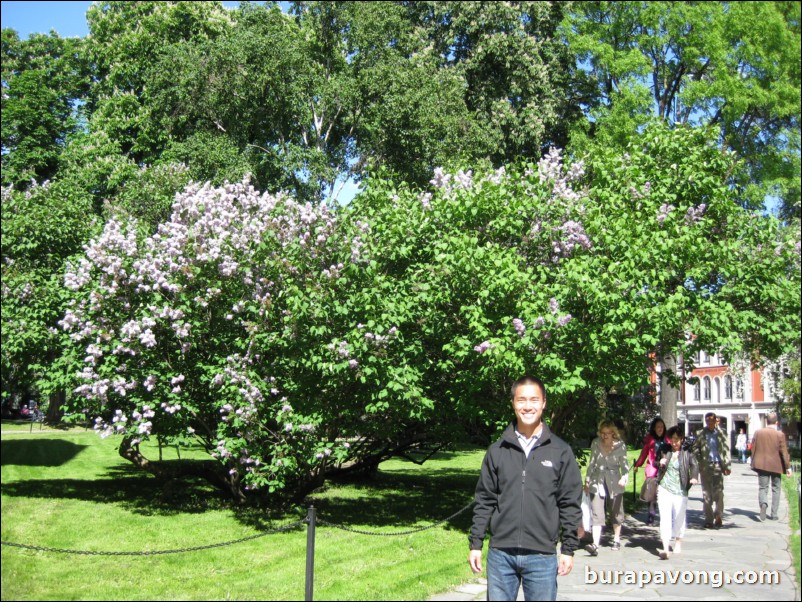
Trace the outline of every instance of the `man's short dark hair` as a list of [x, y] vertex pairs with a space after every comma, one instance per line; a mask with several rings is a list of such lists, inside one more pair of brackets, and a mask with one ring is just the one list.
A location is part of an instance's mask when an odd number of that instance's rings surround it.
[[717, 417], [715, 412], [712, 412], [712, 411], [705, 414], [705, 419], [709, 418], [710, 417]]
[[511, 388], [511, 398], [514, 398], [518, 387], [525, 385], [535, 385], [539, 386], [543, 396], [545, 402], [547, 395], [546, 388], [542, 381], [534, 377], [527, 375], [525, 375], [514, 382]]

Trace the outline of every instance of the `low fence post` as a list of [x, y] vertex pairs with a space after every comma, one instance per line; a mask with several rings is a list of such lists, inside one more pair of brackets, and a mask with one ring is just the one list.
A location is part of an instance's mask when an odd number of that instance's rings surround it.
[[313, 505], [308, 508], [307, 523], [306, 577], [305, 592], [305, 601], [313, 601], [314, 564], [315, 535], [316, 517], [316, 511]]

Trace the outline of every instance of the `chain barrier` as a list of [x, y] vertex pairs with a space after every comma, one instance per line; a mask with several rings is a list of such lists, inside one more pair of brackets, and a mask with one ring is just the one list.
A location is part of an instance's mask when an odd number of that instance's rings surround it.
[[307, 521], [304, 519], [294, 523], [262, 533], [225, 542], [200, 546], [169, 550], [163, 550], [140, 552], [124, 552], [90, 551], [74, 550], [24, 544], [2, 541], [2, 545], [38, 551], [53, 552], [82, 555], [115, 556], [140, 556], [159, 555], [188, 552], [203, 550], [222, 547], [256, 539], [269, 535], [290, 530], [304, 525]]
[[361, 530], [346, 526], [329, 522], [318, 517], [316, 520], [318, 524], [332, 528], [334, 528], [353, 533], [371, 536], [382, 536], [386, 537], [393, 536], [400, 536], [418, 533], [424, 531], [435, 528], [450, 521], [473, 506], [474, 501], [471, 502], [452, 515], [433, 524], [428, 526], [406, 531], [387, 533]]
[[[244, 537], [239, 539], [207, 545], [167, 550], [136, 552], [120, 552], [98, 551], [76, 550], [24, 544], [4, 541], [0, 541], [0, 545], [14, 547], [36, 551], [52, 552], [82, 555], [113, 556], [138, 556], [161, 555], [197, 551], [228, 546], [260, 538], [265, 536], [294, 529], [309, 523], [308, 517], [291, 524], [254, 535]], [[392, 536], [401, 536], [413, 534], [435, 528], [450, 521], [470, 508], [475, 503], [471, 502], [448, 517], [428, 526], [410, 530], [390, 533], [386, 533], [362, 530], [330, 522], [317, 517], [316, 522], [320, 525], [362, 535], [387, 537]]]
[[411, 530], [389, 533], [362, 530], [330, 522], [317, 518], [314, 506], [310, 507], [306, 518], [284, 526], [261, 533], [226, 542], [179, 549], [142, 552], [126, 552], [84, 551], [31, 545], [0, 541], [2, 545], [37, 551], [83, 555], [106, 556], [142, 556], [161, 555], [210, 549], [231, 545], [294, 529], [307, 524], [307, 534], [305, 586], [305, 601], [313, 601], [314, 581], [315, 541], [315, 528], [317, 523], [325, 526], [363, 535], [384, 537], [410, 535], [435, 528], [449, 521], [469, 509], [475, 503], [471, 502], [450, 516], [431, 525]]

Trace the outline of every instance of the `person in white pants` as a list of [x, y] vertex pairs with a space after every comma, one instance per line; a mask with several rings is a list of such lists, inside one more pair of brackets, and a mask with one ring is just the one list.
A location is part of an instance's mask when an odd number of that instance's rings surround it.
[[674, 540], [673, 553], [680, 553], [686, 525], [686, 513], [689, 488], [698, 482], [698, 466], [694, 454], [681, 448], [685, 437], [678, 427], [672, 427], [666, 434], [671, 443], [671, 450], [660, 459], [660, 469], [658, 475], [658, 492], [657, 499], [660, 516], [660, 534], [663, 546], [659, 554], [661, 560], [668, 560], [671, 551], [670, 544], [673, 537]]

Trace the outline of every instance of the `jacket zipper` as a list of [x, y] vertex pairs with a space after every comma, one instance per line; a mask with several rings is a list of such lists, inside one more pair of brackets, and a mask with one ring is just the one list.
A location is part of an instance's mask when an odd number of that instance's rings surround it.
[[525, 493], [526, 467], [527, 457], [525, 452], [523, 458], [523, 462], [521, 486], [521, 505], [520, 520], [518, 532], [518, 538], [519, 542], [518, 549], [522, 548], [523, 529], [525, 520], [524, 515]]

